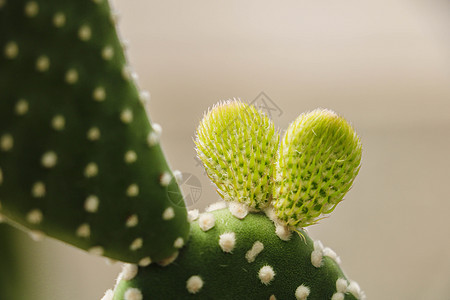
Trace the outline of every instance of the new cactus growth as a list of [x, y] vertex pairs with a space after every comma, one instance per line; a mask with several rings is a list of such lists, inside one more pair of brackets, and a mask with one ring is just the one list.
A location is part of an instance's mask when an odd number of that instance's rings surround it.
[[[107, 292], [105, 299], [122, 300], [151, 299], [154, 294], [163, 299], [322, 299], [363, 299], [364, 295], [357, 284], [346, 277], [339, 267], [339, 259], [334, 251], [324, 247], [319, 241], [313, 242], [299, 226], [313, 225], [323, 214], [330, 213], [349, 189], [359, 169], [361, 154], [361, 144], [353, 129], [344, 119], [327, 110], [318, 110], [302, 115], [290, 125], [278, 150], [278, 135], [269, 119], [254, 108], [238, 101], [228, 101], [217, 105], [205, 115], [198, 128], [196, 141], [197, 151], [209, 175], [219, 189], [219, 193], [228, 203], [212, 205], [205, 213], [191, 212], [191, 238], [186, 247], [181, 250], [175, 263], [168, 266], [154, 265], [144, 268], [125, 266], [115, 290]], [[307, 186], [306, 193], [301, 189]]]
[[254, 107], [235, 100], [220, 103], [206, 113], [198, 128], [196, 142], [197, 152], [224, 202], [213, 205], [204, 213], [187, 212], [180, 192], [158, 143], [161, 128], [150, 122], [143, 104], [147, 97], [137, 86], [116, 32], [115, 19], [106, 0], [0, 0], [0, 208], [0, 212], [9, 223], [26, 230], [37, 240], [47, 235], [96, 254], [126, 262], [115, 289], [106, 292], [103, 300], [182, 299], [363, 299], [364, 295], [357, 284], [346, 277], [340, 268], [337, 255], [318, 241], [314, 242], [301, 227], [309, 226], [333, 210], [350, 188], [360, 167], [361, 144], [352, 127], [342, 118], [328, 110], [318, 110], [302, 115], [290, 125], [282, 139], [271, 120]]
[[107, 1], [73, 1], [69, 0], [29, 1], [1, 1], [0, 14], [0, 177], [1, 214], [7, 217], [9, 222], [28, 229], [38, 238], [47, 235], [100, 255], [127, 262], [146, 264], [152, 260], [158, 261], [172, 255], [177, 249], [175, 241], [188, 238], [189, 227], [182, 196], [167, 198], [167, 185], [176, 190], [176, 184], [158, 143], [160, 127], [149, 122], [142, 100], [146, 101], [146, 95], [138, 90], [115, 29], [115, 21]]

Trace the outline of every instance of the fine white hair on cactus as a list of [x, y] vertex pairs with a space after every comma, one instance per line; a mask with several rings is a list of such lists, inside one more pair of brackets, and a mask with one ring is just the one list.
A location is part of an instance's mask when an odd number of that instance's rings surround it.
[[138, 271], [138, 266], [134, 264], [125, 263], [122, 267], [122, 279], [127, 281], [132, 279], [137, 275]]
[[179, 248], [178, 249], [183, 247], [184, 245], [184, 239], [180, 237], [178, 237], [174, 242], [174, 244], [173, 244], [175, 248]]
[[41, 163], [43, 167], [47, 168], [51, 168], [55, 166], [58, 158], [56, 153], [53, 151], [48, 151], [43, 154], [41, 158]]
[[124, 294], [124, 299], [127, 300], [142, 300], [143, 298], [142, 291], [137, 288], [128, 288]]
[[153, 131], [148, 134], [147, 141], [148, 145], [151, 147], [159, 143], [162, 132], [162, 129], [160, 125], [156, 123], [153, 123], [152, 126]]
[[28, 112], [29, 106], [28, 101], [24, 99], [19, 99], [16, 104], [15, 107], [15, 113], [18, 115], [24, 115]]
[[345, 299], [345, 295], [341, 292], [337, 292], [333, 294], [331, 300], [343, 300]]
[[65, 75], [65, 79], [66, 83], [71, 84], [75, 84], [78, 80], [78, 74], [77, 70], [73, 69], [69, 69], [66, 73]]
[[99, 246], [95, 246], [93, 247], [89, 249], [88, 248], [88, 252], [92, 254], [92, 255], [101, 256], [103, 255], [104, 251], [103, 247]]
[[179, 254], [179, 253], [177, 250], [175, 253], [170, 256], [169, 257], [157, 262], [160, 266], [164, 267], [169, 265], [176, 260]]
[[91, 39], [92, 33], [91, 27], [88, 25], [85, 24], [81, 26], [78, 31], [78, 36], [81, 41], [87, 41]]
[[341, 264], [341, 260], [339, 256], [337, 255], [335, 251], [328, 247], [325, 247], [323, 250], [323, 255], [328, 257], [335, 261], [337, 264]]
[[276, 227], [275, 232], [278, 237], [282, 240], [285, 241], [289, 241], [292, 235], [292, 233], [287, 226], [284, 226], [280, 224], [276, 224]]
[[270, 284], [271, 281], [273, 281], [276, 274], [272, 267], [268, 265], [266, 265], [261, 268], [258, 273], [258, 276], [262, 284], [266, 285]]
[[323, 250], [324, 248], [322, 243], [320, 242], [322, 241], [316, 240], [318, 241], [314, 241], [314, 251], [312, 251], [311, 256], [311, 262], [314, 267], [319, 268], [322, 264], [323, 254]]
[[311, 254], [311, 262], [313, 266], [317, 268], [321, 267], [322, 263], [323, 253], [321, 250], [313, 250]]
[[133, 113], [131, 109], [127, 108], [121, 112], [120, 117], [121, 121], [125, 124], [128, 124], [132, 122], [133, 120]]
[[218, 201], [208, 206], [205, 210], [206, 212], [210, 212], [226, 208], [227, 206], [225, 201]]
[[25, 15], [30, 18], [35, 17], [39, 12], [39, 7], [37, 2], [35, 1], [30, 1], [25, 4], [24, 11]]
[[29, 211], [26, 217], [27, 222], [31, 223], [32, 224], [39, 224], [42, 222], [43, 218], [43, 214], [41, 210], [37, 209], [32, 209], [34, 210]]
[[135, 251], [141, 248], [142, 248], [143, 244], [143, 239], [141, 238], [136, 238], [130, 245], [130, 247], [129, 247], [131, 251]]
[[182, 172], [178, 170], [174, 170], [173, 172], [173, 176], [178, 184], [181, 184], [183, 179], [183, 177]]
[[152, 262], [150, 257], [145, 257], [141, 259], [138, 263], [139, 266], [144, 267], [145, 267], [151, 264], [151, 262]]
[[198, 293], [202, 288], [204, 284], [203, 280], [200, 276], [196, 275], [194, 275], [189, 278], [186, 283], [186, 287], [189, 293], [194, 294]]
[[239, 219], [244, 219], [247, 215], [249, 211], [246, 205], [236, 202], [230, 202], [229, 205], [229, 210], [231, 214], [235, 217]]
[[43, 55], [39, 57], [38, 58], [36, 61], [36, 70], [40, 72], [44, 72], [48, 70], [50, 66], [50, 61], [48, 57], [48, 56]]
[[195, 210], [189, 210], [188, 213], [188, 221], [191, 222], [192, 222], [198, 219], [199, 215], [199, 210], [197, 209], [193, 209]]
[[298, 286], [295, 292], [295, 296], [297, 300], [306, 300], [310, 293], [310, 288], [302, 284], [303, 285]]
[[139, 222], [139, 219], [137, 215], [136, 214], [132, 214], [134, 215], [129, 216], [126, 221], [125, 225], [130, 228], [133, 227], [137, 226]]
[[262, 252], [264, 248], [264, 244], [262, 242], [258, 241], [255, 241], [251, 249], [247, 251], [245, 257], [249, 263], [250, 263], [254, 262], [258, 254]]
[[205, 232], [211, 229], [215, 226], [215, 218], [213, 214], [209, 213], [202, 213], [199, 217], [198, 223], [201, 230], [205, 231]]
[[92, 127], [88, 130], [87, 135], [88, 140], [93, 141], [95, 141], [99, 139], [101, 135], [101, 133], [98, 127]]
[[83, 223], [78, 227], [76, 231], [76, 235], [83, 238], [89, 238], [91, 233], [90, 226], [88, 223]]
[[0, 148], [1, 150], [6, 152], [11, 150], [13, 148], [14, 144], [14, 140], [11, 134], [7, 133], [1, 136], [0, 143]]
[[113, 300], [114, 293], [112, 289], [108, 289], [105, 293], [103, 297], [102, 296], [101, 300]]
[[33, 185], [31, 191], [32, 196], [36, 198], [44, 197], [46, 193], [46, 188], [44, 183], [40, 181], [33, 183]]
[[59, 114], [53, 117], [51, 122], [51, 126], [54, 130], [59, 131], [63, 130], [65, 126], [65, 117]]
[[350, 281], [350, 282], [347, 288], [347, 292], [349, 292], [355, 297], [358, 299], [365, 299], [365, 295], [362, 291], [358, 283], [354, 281]]
[[95, 101], [100, 102], [105, 100], [106, 98], [106, 92], [104, 87], [103, 86], [99, 86], [95, 88], [92, 93], [92, 97]]
[[102, 49], [101, 55], [104, 60], [111, 60], [113, 58], [114, 54], [114, 50], [112, 46], [108, 45]]
[[66, 18], [65, 14], [61, 12], [58, 12], [54, 14], [53, 19], [53, 24], [56, 28], [60, 28], [64, 26], [66, 22]]
[[147, 91], [140, 91], [139, 96], [140, 100], [142, 103], [142, 104], [146, 105], [150, 100], [150, 93]]
[[19, 48], [16, 42], [12, 41], [11, 41], [7, 43], [4, 49], [4, 54], [7, 59], [12, 59], [16, 58], [19, 52]]
[[152, 126], [153, 131], [159, 135], [163, 134], [162, 133], [162, 129], [161, 125], [157, 123], [153, 123]]
[[160, 179], [160, 185], [164, 187], [168, 186], [170, 183], [172, 179], [172, 177], [170, 173], [169, 172], [165, 172], [161, 174]]
[[44, 240], [45, 236], [46, 236], [44, 232], [37, 230], [33, 230], [29, 232], [29, 235], [32, 240], [38, 242]]
[[131, 67], [127, 65], [125, 65], [122, 67], [121, 74], [123, 79], [127, 81], [129, 81], [131, 76]]
[[342, 278], [338, 278], [336, 282], [336, 288], [337, 292], [340, 292], [345, 293], [347, 289], [348, 284], [346, 279]]
[[315, 242], [314, 240], [314, 250], [323, 251], [324, 247], [321, 241], [320, 240], [316, 240]]
[[219, 238], [219, 245], [223, 251], [227, 253], [231, 253], [235, 247], [236, 241], [236, 237], [234, 232], [227, 232], [222, 234], [221, 234]]
[[99, 202], [100, 202], [98, 197], [95, 195], [89, 195], [86, 199], [84, 205], [85, 210], [90, 213], [96, 213], [98, 210]]
[[129, 164], [136, 162], [137, 158], [137, 155], [135, 151], [131, 150], [130, 150], [126, 152], [124, 158], [125, 162]]
[[134, 197], [138, 196], [139, 192], [139, 188], [137, 184], [132, 184], [127, 188], [126, 195], [130, 197]]
[[173, 208], [171, 207], [169, 207], [165, 209], [162, 215], [163, 220], [170, 220], [174, 218], [175, 217], [175, 213]]

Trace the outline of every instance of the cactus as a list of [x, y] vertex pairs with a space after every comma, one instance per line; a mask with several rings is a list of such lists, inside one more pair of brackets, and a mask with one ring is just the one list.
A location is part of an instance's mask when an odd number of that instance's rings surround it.
[[160, 127], [149, 122], [142, 100], [146, 100], [147, 95], [139, 91], [124, 55], [115, 27], [114, 19], [107, 1], [73, 1], [69, 0], [37, 1], [1, 1], [0, 14], [0, 92], [0, 189], [1, 213], [13, 224], [26, 228], [37, 238], [47, 235], [91, 252], [118, 260], [146, 265], [150, 262], [165, 259], [178, 250], [175, 241], [188, 239], [189, 226], [181, 193], [173, 193], [171, 199], [167, 198], [167, 186], [177, 192], [176, 183], [159, 146]]
[[161, 131], [159, 126], [150, 122], [144, 107], [147, 95], [139, 89], [127, 62], [115, 26], [115, 20], [107, 0], [13, 0], [0, 0], [0, 125], [0, 212], [9, 223], [27, 231], [36, 239], [49, 236], [96, 254], [126, 262], [114, 289], [106, 292], [103, 300], [185, 299], [363, 299], [364, 294], [356, 283], [348, 279], [340, 268], [336, 252], [312, 240], [303, 228], [316, 223], [334, 209], [350, 188], [358, 172], [361, 158], [361, 144], [352, 127], [342, 118], [327, 110], [318, 110], [302, 115], [292, 123], [281, 139], [271, 120], [255, 108], [235, 100], [220, 103], [205, 114], [199, 126], [195, 142], [198, 155], [224, 201], [209, 207], [205, 213], [187, 212], [176, 179], [176, 173], [170, 170], [158, 142]]
[[191, 237], [187, 246], [181, 250], [175, 264], [156, 264], [143, 268], [132, 265], [125, 265], [114, 291], [108, 291], [104, 299], [124, 300], [147, 299], [156, 294], [163, 299], [363, 299], [364, 295], [357, 283], [348, 279], [339, 267], [339, 259], [334, 251], [329, 248], [324, 248], [321, 242], [311, 240], [299, 226], [305, 227], [314, 224], [325, 215], [331, 212], [351, 186], [359, 170], [361, 155], [361, 144], [352, 127], [342, 118], [329, 110], [318, 110], [302, 115], [288, 127], [278, 150], [278, 135], [269, 119], [254, 108], [238, 101], [230, 101], [219, 104], [206, 114], [198, 129], [196, 142], [198, 155], [205, 165], [207, 173], [217, 186], [219, 193], [226, 201], [212, 205], [205, 213], [191, 212]]
[[22, 267], [17, 254], [16, 232], [17, 230], [1, 223], [1, 218], [0, 221], [0, 291], [0, 299], [24, 299], [24, 284], [19, 275]]

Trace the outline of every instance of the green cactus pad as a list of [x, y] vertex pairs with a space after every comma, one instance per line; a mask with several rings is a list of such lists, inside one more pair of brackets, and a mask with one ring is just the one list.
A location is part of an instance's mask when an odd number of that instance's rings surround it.
[[[126, 300], [157, 299], [255, 299], [260, 300], [319, 299], [357, 299], [365, 297], [357, 284], [347, 279], [339, 267], [335, 253], [327, 248], [323, 248], [320, 242], [313, 242], [303, 231], [304, 239], [294, 232], [288, 241], [283, 240], [276, 234], [273, 222], [262, 213], [249, 214], [243, 220], [234, 217], [227, 208], [200, 215], [199, 219], [192, 224], [190, 241], [180, 252], [176, 262], [165, 267], [154, 264], [144, 268], [126, 264], [114, 292], [108, 291], [103, 299]], [[213, 227], [205, 231], [205, 224], [213, 221]]]
[[0, 299], [24, 299], [25, 281], [20, 276], [23, 267], [21, 258], [19, 259], [17, 243], [16, 238], [17, 230], [6, 224], [1, 223], [1, 215], [0, 218], [0, 289]]
[[273, 204], [278, 218], [291, 227], [304, 227], [315, 223], [322, 215], [330, 213], [343, 198], [351, 186], [359, 170], [362, 150], [360, 141], [352, 127], [347, 122], [332, 111], [319, 109], [312, 112], [300, 115], [289, 127], [282, 140], [278, 154], [273, 199]]
[[[106, 0], [8, 0], [1, 1], [0, 16], [0, 213], [6, 216], [10, 222], [32, 231], [35, 237], [50, 236], [94, 253], [127, 262], [147, 264], [152, 260], [161, 260], [175, 253], [180, 244], [174, 241], [187, 240], [189, 231], [186, 210], [179, 190], [158, 143], [160, 127], [150, 123], [142, 102], [147, 98], [145, 93], [140, 93], [126, 60], [115, 27], [115, 19]], [[176, 192], [168, 199], [167, 187]]]
[[204, 165], [208, 175], [217, 186], [219, 194], [227, 201], [238, 201], [256, 210], [266, 208], [270, 202], [273, 167], [273, 163], [279, 140], [279, 134], [275, 131], [273, 122], [254, 107], [235, 100], [217, 104], [207, 113], [198, 127], [196, 143], [198, 155]]

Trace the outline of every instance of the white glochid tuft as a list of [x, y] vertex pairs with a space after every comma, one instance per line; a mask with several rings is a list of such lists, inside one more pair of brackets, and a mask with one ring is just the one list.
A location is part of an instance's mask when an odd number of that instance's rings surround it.
[[175, 217], [175, 213], [173, 208], [171, 207], [169, 207], [165, 209], [162, 215], [163, 220], [170, 220], [174, 218]]
[[172, 179], [172, 177], [170, 173], [168, 172], [163, 172], [165, 173], [161, 174], [160, 179], [160, 185], [164, 187], [168, 186], [170, 183]]
[[221, 234], [219, 238], [219, 246], [221, 247], [222, 251], [228, 253], [232, 253], [233, 249], [235, 248], [236, 242], [236, 237], [234, 232], [227, 232], [222, 234]]
[[127, 188], [126, 195], [130, 197], [135, 197], [139, 195], [139, 188], [137, 184], [132, 184]]
[[256, 241], [253, 245], [251, 249], [247, 251], [245, 257], [249, 263], [250, 263], [254, 262], [259, 253], [260, 253], [264, 250], [264, 246], [262, 242], [258, 241]]
[[268, 265], [266, 265], [261, 268], [258, 273], [258, 276], [262, 284], [263, 283], [265, 285], [269, 285], [272, 280], [273, 282], [275, 275], [275, 273], [272, 267]]
[[199, 217], [198, 223], [201, 230], [205, 231], [205, 232], [211, 229], [215, 226], [215, 218], [213, 214], [209, 213], [202, 213]]
[[244, 219], [247, 215], [249, 211], [247, 207], [243, 204], [236, 202], [230, 202], [229, 205], [229, 210], [231, 214], [235, 217], [239, 219]]
[[122, 269], [122, 279], [127, 281], [131, 280], [137, 275], [138, 271], [138, 266], [134, 264], [124, 263]]
[[124, 295], [124, 299], [127, 300], [143, 300], [143, 296], [141, 290], [137, 288], [128, 288], [125, 293]]
[[204, 283], [201, 277], [197, 275], [194, 275], [189, 278], [186, 283], [186, 287], [189, 293], [194, 294], [198, 293], [202, 288], [204, 284]]
[[310, 293], [310, 291], [309, 287], [306, 286], [302, 284], [303, 285], [298, 286], [295, 292], [295, 296], [297, 300], [306, 300]]

